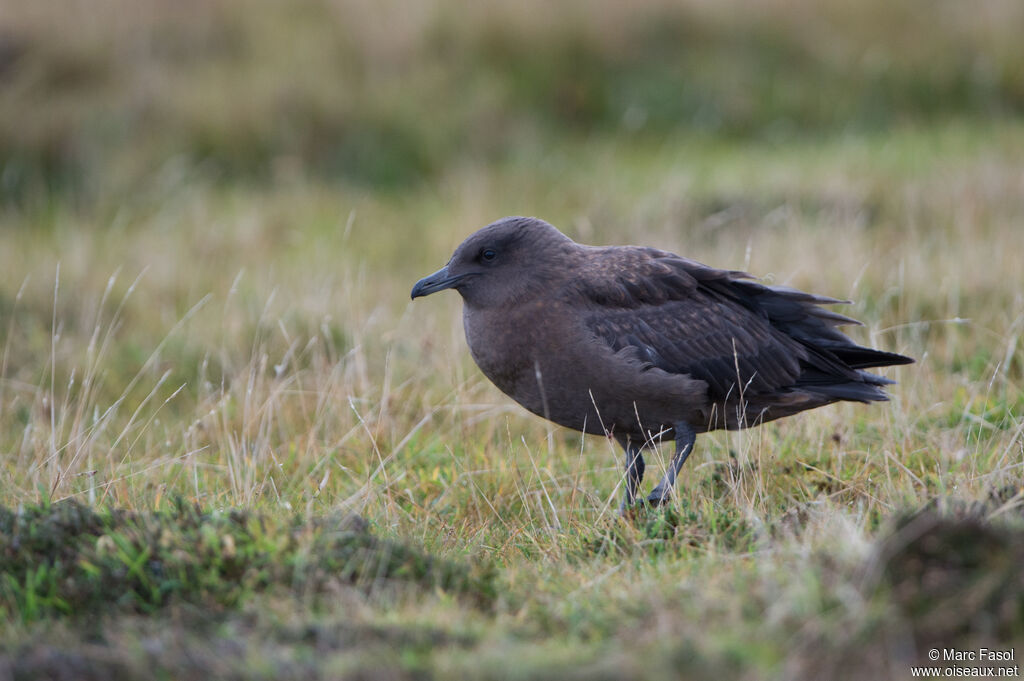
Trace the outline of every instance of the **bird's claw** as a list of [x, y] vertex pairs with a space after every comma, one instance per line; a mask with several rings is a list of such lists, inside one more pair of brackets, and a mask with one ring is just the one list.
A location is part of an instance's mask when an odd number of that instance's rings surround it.
[[671, 490], [663, 488], [659, 484], [645, 500], [646, 504], [652, 507], [657, 507], [667, 505], [671, 499], [672, 494]]
[[619, 514], [622, 518], [632, 516], [641, 511], [649, 511], [668, 505], [671, 499], [671, 493], [659, 492], [657, 489], [645, 498], [639, 498], [629, 504], [624, 500], [620, 503]]

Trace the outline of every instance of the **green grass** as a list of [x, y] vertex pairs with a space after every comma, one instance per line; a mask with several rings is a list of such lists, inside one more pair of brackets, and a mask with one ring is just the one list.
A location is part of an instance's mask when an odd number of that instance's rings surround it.
[[305, 522], [257, 515], [239, 510], [223, 513], [206, 513], [177, 499], [169, 511], [141, 515], [116, 511], [96, 511], [72, 501], [15, 510], [0, 509], [0, 528], [5, 538], [0, 553], [5, 581], [0, 596], [5, 614], [18, 615], [27, 623], [56, 616], [94, 618], [108, 611], [150, 614], [172, 605], [192, 604], [216, 611], [239, 606], [261, 592], [276, 588], [290, 589], [294, 598], [313, 600], [329, 582], [358, 585], [368, 592], [383, 589], [394, 583], [410, 582], [423, 589], [439, 588], [456, 594], [469, 593], [484, 603], [494, 599], [493, 588], [486, 578], [471, 578], [469, 571], [391, 542], [377, 540], [366, 532], [365, 522], [356, 516], [320, 518]]
[[[651, 0], [630, 14], [611, 4], [462, 10], [441, 1], [420, 11], [310, 2], [298, 10], [210, 2], [194, 15], [154, 4], [134, 13], [109, 0], [92, 20], [43, 2], [14, 6], [0, 41], [0, 627], [0, 678], [151, 678], [904, 678], [931, 646], [1004, 648], [1024, 639], [1024, 587], [1020, 580], [1024, 446], [1024, 315], [1019, 283], [1024, 145], [1017, 3], [993, 3], [966, 16], [956, 4], [930, 5], [927, 30], [896, 6], [765, 2], [746, 12]], [[467, 353], [455, 294], [410, 303], [411, 284], [443, 263], [466, 234], [499, 216], [525, 213], [545, 217], [582, 242], [650, 244], [780, 283], [853, 300], [856, 340], [919, 359], [895, 371], [890, 404], [832, 406], [749, 431], [701, 435], [670, 508], [620, 519], [621, 455], [612, 443], [559, 429], [523, 412], [483, 379]], [[649, 486], [665, 461], [650, 459]]]
[[[399, 676], [674, 676], [681, 665], [696, 677], [880, 675], [900, 678], [931, 641], [994, 646], [1021, 636], [1020, 592], [1003, 566], [1019, 545], [1021, 322], [1014, 285], [1018, 165], [1024, 132], [1013, 124], [981, 129], [962, 124], [792, 145], [674, 140], [656, 149], [607, 140], [565, 149], [545, 167], [515, 161], [471, 173], [455, 168], [439, 186], [379, 196], [312, 182], [273, 190], [187, 184], [158, 202], [126, 200], [121, 218], [99, 210], [7, 213], [19, 226], [4, 232], [4, 374], [0, 389], [3, 499], [45, 537], [47, 510], [80, 501], [102, 528], [4, 559], [5, 660], [27, 676], [70, 665], [83, 676], [139, 678], [154, 666], [170, 676], [302, 677], [360, 673]], [[518, 410], [482, 379], [466, 354], [454, 298], [408, 303], [410, 283], [442, 262], [461, 236], [518, 200], [589, 242], [647, 242], [785, 282], [858, 300], [851, 312], [869, 323], [857, 338], [918, 357], [920, 363], [899, 371], [892, 404], [831, 407], [747, 432], [704, 435], [681, 483], [681, 500], [666, 512], [617, 520], [621, 457], [611, 444], [554, 428]], [[379, 541], [490, 581], [463, 591], [414, 579], [388, 592], [351, 585], [344, 561], [320, 550], [317, 519], [351, 511], [365, 517]], [[994, 565], [931, 550], [893, 569], [878, 565], [895, 517], [935, 502], [950, 523], [979, 523]], [[168, 586], [149, 570], [163, 532], [169, 547], [196, 547], [183, 576]], [[903, 575], [933, 574], [969, 594], [972, 605], [920, 610], [936, 593]], [[202, 532], [232, 536], [239, 560], [226, 562]], [[210, 529], [196, 529], [169, 510], [181, 496]], [[302, 526], [313, 528], [305, 541], [315, 578], [297, 568]], [[266, 534], [255, 537], [231, 515], [263, 519]], [[121, 512], [138, 519], [127, 528], [108, 527]]]

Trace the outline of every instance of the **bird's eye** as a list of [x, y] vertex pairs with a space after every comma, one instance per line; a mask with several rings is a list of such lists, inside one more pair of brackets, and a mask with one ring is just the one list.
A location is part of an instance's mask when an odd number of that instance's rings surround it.
[[488, 248], [482, 250], [479, 256], [481, 260], [485, 262], [489, 262], [494, 261], [497, 256], [497, 254], [495, 250]]

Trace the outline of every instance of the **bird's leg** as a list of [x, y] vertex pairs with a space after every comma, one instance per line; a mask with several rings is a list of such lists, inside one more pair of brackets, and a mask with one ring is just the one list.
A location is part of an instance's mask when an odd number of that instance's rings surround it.
[[679, 472], [693, 448], [696, 437], [695, 431], [685, 421], [674, 425], [676, 449], [664, 476], [646, 500], [653, 506], [658, 506], [667, 503], [673, 491], [677, 476]]
[[619, 440], [625, 451], [625, 497], [620, 506], [620, 513], [624, 513], [634, 504], [636, 497], [636, 492], [643, 478], [645, 470], [645, 463], [641, 451], [641, 447], [634, 444], [628, 437], [624, 437]]

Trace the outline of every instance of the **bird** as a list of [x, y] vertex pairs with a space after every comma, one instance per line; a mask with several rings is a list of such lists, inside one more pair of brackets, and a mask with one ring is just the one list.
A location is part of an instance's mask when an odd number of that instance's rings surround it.
[[624, 514], [635, 506], [645, 470], [644, 453], [664, 439], [674, 440], [675, 450], [660, 481], [640, 504], [656, 507], [670, 502], [680, 470], [691, 453], [698, 434], [720, 429], [742, 429], [840, 401], [869, 403], [889, 400], [884, 387], [895, 382], [864, 369], [914, 363], [911, 357], [858, 345], [836, 327], [860, 322], [822, 306], [851, 302], [762, 283], [746, 272], [714, 268], [664, 250], [635, 246], [592, 246], [580, 244], [539, 218], [513, 216], [501, 219], [474, 232], [460, 244], [444, 267], [414, 283], [412, 300], [451, 288], [462, 296], [464, 331], [471, 355], [483, 374], [499, 389], [529, 411], [569, 429], [616, 439], [624, 451], [624, 496], [619, 510]]

